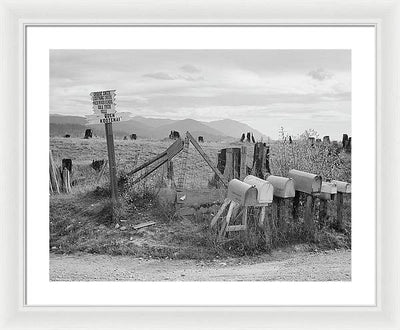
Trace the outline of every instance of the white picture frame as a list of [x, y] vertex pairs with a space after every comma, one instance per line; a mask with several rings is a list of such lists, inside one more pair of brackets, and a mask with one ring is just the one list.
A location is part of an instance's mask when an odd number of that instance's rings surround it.
[[[398, 217], [399, 209], [396, 204], [399, 160], [400, 154], [396, 144], [396, 135], [400, 119], [396, 114], [399, 96], [398, 86], [399, 72], [399, 62], [400, 4], [396, 1], [380, 2], [360, 2], [353, 0], [323, 3], [319, 0], [274, 2], [256, 1], [246, 5], [238, 1], [205, 1], [189, 4], [175, 0], [161, 4], [150, 1], [146, 3], [128, 2], [113, 6], [110, 1], [91, 1], [83, 3], [63, 0], [51, 2], [26, 0], [22, 1], [1, 1], [0, 6], [0, 45], [2, 74], [1, 81], [4, 120], [0, 130], [4, 159], [1, 163], [2, 182], [1, 199], [0, 282], [0, 329], [23, 328], [129, 328], [228, 328], [232, 329], [259, 328], [341, 328], [354, 329], [377, 328], [400, 329], [399, 259], [396, 253], [399, 249], [399, 242], [395, 236], [399, 231]], [[310, 24], [314, 25], [329, 24], [375, 24], [378, 32], [377, 117], [377, 226], [378, 243], [377, 276], [378, 302], [376, 307], [176, 307], [27, 307], [23, 305], [23, 279], [25, 239], [23, 229], [25, 197], [24, 188], [25, 177], [24, 156], [25, 127], [24, 114], [24, 74], [23, 70], [24, 28], [25, 24], [51, 24], [57, 24], [283, 24]]]

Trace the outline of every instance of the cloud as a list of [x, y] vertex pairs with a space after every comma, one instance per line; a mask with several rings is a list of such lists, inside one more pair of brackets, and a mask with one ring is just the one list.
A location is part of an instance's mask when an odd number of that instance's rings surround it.
[[193, 65], [187, 64], [188, 65], [181, 66], [180, 69], [185, 72], [190, 73], [198, 73], [202, 71]]
[[154, 78], [152, 79], [163, 80], [176, 80], [177, 78], [170, 75], [170, 74], [163, 72], [155, 72], [157, 73], [152, 73], [144, 74], [143, 77]]
[[312, 77], [314, 79], [320, 81], [322, 81], [333, 78], [333, 74], [324, 70], [325, 69], [319, 68], [309, 72], [307, 75]]
[[204, 77], [200, 76], [184, 75], [179, 75], [181, 74], [174, 75], [164, 72], [155, 72], [157, 73], [152, 73], [144, 74], [143, 77], [145, 77], [160, 80], [178, 80], [195, 81], [199, 81], [204, 80]]

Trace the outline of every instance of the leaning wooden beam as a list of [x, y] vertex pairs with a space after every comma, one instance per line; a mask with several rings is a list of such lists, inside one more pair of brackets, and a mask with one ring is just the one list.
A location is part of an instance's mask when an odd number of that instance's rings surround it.
[[210, 224], [210, 228], [214, 228], [213, 227], [217, 222], [219, 218], [222, 214], [230, 202], [230, 200], [229, 199], [225, 199], [225, 200], [220, 208], [212, 220]]
[[141, 165], [137, 167], [131, 171], [127, 173], [128, 176], [132, 175], [139, 171], [143, 169], [160, 159], [166, 156], [167, 154], [166, 150], [165, 152], [161, 153], [157, 155], [151, 159], [147, 161]]
[[132, 182], [132, 185], [137, 183], [144, 179], [145, 178], [156, 170], [168, 161], [168, 158], [165, 156], [160, 162], [151, 169], [147, 171]]
[[201, 147], [189, 132], [187, 132], [186, 135], [189, 139], [190, 141], [203, 158], [215, 173], [224, 185], [226, 188], [228, 185], [228, 183], [224, 177], [221, 173], [211, 161], [209, 157], [206, 154]]
[[219, 239], [221, 239], [224, 235], [226, 231], [227, 226], [229, 226], [230, 219], [232, 215], [234, 209], [238, 204], [235, 203], [237, 202], [231, 201], [225, 221], [222, 224], [222, 226], [219, 235]]
[[168, 160], [172, 160], [172, 158], [176, 156], [183, 148], [183, 142], [181, 139], [177, 139], [172, 145], [167, 148], [167, 150], [157, 155], [151, 159], [147, 161], [141, 165], [137, 167], [128, 173], [127, 175], [132, 175], [150, 165], [160, 159], [166, 156], [168, 157]]

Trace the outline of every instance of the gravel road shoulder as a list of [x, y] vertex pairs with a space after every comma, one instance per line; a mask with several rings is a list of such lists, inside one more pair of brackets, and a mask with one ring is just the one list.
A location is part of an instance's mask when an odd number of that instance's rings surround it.
[[66, 255], [50, 254], [50, 281], [57, 281], [351, 281], [351, 250], [339, 250], [337, 251], [305, 252], [275, 252], [271, 255], [264, 255], [256, 257], [247, 257], [207, 261], [189, 260], [153, 259], [136, 258], [129, 256], [112, 256], [83, 254], [77, 255]]

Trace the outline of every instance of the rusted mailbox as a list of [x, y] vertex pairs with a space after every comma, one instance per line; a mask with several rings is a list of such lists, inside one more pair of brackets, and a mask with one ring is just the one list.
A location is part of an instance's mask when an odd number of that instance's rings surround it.
[[295, 196], [295, 192], [294, 183], [293, 179], [271, 175], [267, 177], [267, 181], [271, 183], [273, 187], [273, 192], [274, 196], [282, 198], [291, 198]]
[[337, 187], [335, 183], [329, 182], [322, 182], [321, 189], [321, 194], [320, 192], [319, 198], [323, 200], [331, 200], [333, 196], [333, 195], [337, 194]]
[[228, 189], [227, 198], [241, 205], [252, 205], [256, 202], [257, 198], [257, 189], [253, 186], [247, 183], [241, 181], [237, 179], [232, 179], [228, 185]]
[[321, 190], [322, 180], [321, 176], [318, 175], [305, 172], [296, 170], [290, 170], [288, 174], [288, 177], [294, 180], [294, 186], [296, 191], [305, 192], [303, 193], [312, 194], [319, 193]]
[[337, 187], [337, 192], [344, 193], [348, 194], [351, 193], [351, 184], [347, 182], [340, 181], [334, 180], [332, 180], [331, 183], [335, 184]]
[[245, 177], [244, 182], [251, 185], [256, 187], [257, 191], [257, 198], [256, 200], [258, 204], [267, 204], [272, 203], [273, 199], [273, 193], [274, 189], [272, 184], [271, 183], [267, 181], [251, 175], [249, 175]]

